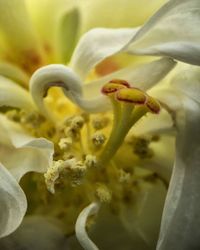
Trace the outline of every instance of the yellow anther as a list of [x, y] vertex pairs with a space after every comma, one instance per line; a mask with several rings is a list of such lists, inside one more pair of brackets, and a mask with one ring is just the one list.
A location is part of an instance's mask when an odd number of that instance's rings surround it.
[[104, 143], [106, 139], [105, 135], [99, 132], [96, 132], [92, 137], [92, 141], [95, 146], [98, 147], [104, 144]]
[[108, 83], [104, 85], [102, 89], [102, 93], [106, 95], [112, 94], [113, 93], [120, 89], [127, 88], [125, 85], [123, 85], [116, 83]]
[[92, 125], [95, 130], [99, 130], [104, 128], [108, 125], [109, 121], [109, 118], [107, 117], [103, 117], [99, 115], [100, 116], [95, 117], [92, 121]]
[[108, 203], [111, 201], [112, 196], [111, 192], [108, 188], [108, 187], [103, 184], [99, 183], [101, 184], [98, 184], [98, 186], [96, 190], [96, 195], [97, 197], [101, 202]]
[[124, 80], [120, 79], [111, 79], [113, 80], [109, 81], [109, 83], [113, 83], [121, 85], [123, 85], [129, 88], [130, 86], [128, 82]]
[[130, 86], [128, 82], [124, 80], [118, 79], [113, 79], [103, 86], [102, 91], [103, 94], [108, 95], [113, 93], [120, 89], [125, 88], [129, 88]]
[[151, 96], [147, 96], [147, 100], [146, 105], [152, 113], [154, 113], [158, 114], [160, 111], [160, 106], [159, 102], [152, 97]]
[[68, 138], [61, 138], [58, 144], [61, 150], [68, 150], [71, 146], [73, 142], [71, 137], [66, 137]]
[[123, 89], [119, 89], [121, 90], [117, 91], [116, 96], [117, 100], [118, 100], [131, 103], [138, 104], [143, 104], [145, 103], [147, 98], [145, 93], [142, 91], [136, 88], [125, 88]]
[[88, 154], [88, 156], [87, 154], [84, 162], [84, 165], [89, 168], [94, 167], [96, 166], [97, 162], [96, 156]]

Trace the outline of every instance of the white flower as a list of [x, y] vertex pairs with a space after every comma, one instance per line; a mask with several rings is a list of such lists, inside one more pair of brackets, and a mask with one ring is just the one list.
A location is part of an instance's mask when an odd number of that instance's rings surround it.
[[[45, 43], [40, 43], [34, 36], [23, 5], [17, 5], [17, 1], [12, 2], [18, 10], [19, 19], [12, 8], [13, 15], [17, 20], [15, 29], [23, 27], [21, 31], [24, 36], [17, 36], [12, 24], [7, 21], [6, 11], [0, 18], [0, 24], [3, 28], [5, 38], [9, 42], [11, 50], [7, 50], [5, 45], [5, 55], [9, 56], [11, 62], [19, 61], [19, 64], [26, 72], [7, 64], [3, 64], [1, 72], [4, 76], [0, 89], [3, 93], [0, 97], [0, 105], [26, 110], [26, 114], [33, 111], [42, 114], [48, 121], [44, 121], [46, 132], [53, 123], [54, 132], [49, 137], [57, 147], [61, 144], [59, 140], [70, 142], [65, 148], [69, 149], [70, 155], [60, 149], [55, 149], [54, 162], [49, 166], [53, 152], [51, 143], [45, 139], [34, 139], [24, 135], [20, 127], [22, 123], [21, 117], [18, 125], [10, 122], [3, 115], [1, 120], [6, 124], [8, 136], [1, 143], [6, 150], [7, 140], [14, 156], [10, 161], [7, 153], [1, 156], [2, 162], [10, 171], [13, 177], [2, 166], [2, 176], [7, 173], [7, 177], [14, 186], [12, 192], [19, 190], [21, 197], [15, 201], [20, 203], [16, 220], [13, 224], [2, 222], [2, 236], [10, 233], [18, 226], [26, 210], [26, 203], [24, 195], [18, 184], [13, 181], [15, 176], [17, 180], [27, 171], [48, 171], [45, 175], [47, 187], [54, 192], [54, 187], [59, 179], [66, 177], [73, 187], [81, 184], [82, 179], [86, 181], [81, 191], [77, 188], [71, 197], [68, 192], [72, 212], [68, 214], [68, 220], [75, 216], [79, 209], [76, 198], [86, 194], [83, 201], [79, 200], [82, 205], [91, 202], [79, 215], [76, 225], [76, 232], [78, 240], [85, 249], [98, 249], [90, 239], [85, 229], [88, 217], [98, 211], [101, 204], [106, 201], [119, 208], [119, 221], [126, 230], [126, 238], [129, 233], [127, 248], [132, 242], [131, 237], [139, 238], [138, 247], [146, 248], [155, 246], [156, 233], [152, 228], [151, 219], [145, 216], [147, 211], [152, 211], [151, 218], [157, 219], [155, 227], [159, 227], [159, 218], [166, 189], [164, 183], [169, 180], [171, 164], [160, 162], [161, 153], [154, 149], [155, 156], [148, 161], [142, 160], [137, 162], [139, 167], [147, 164], [153, 165], [152, 170], [158, 174], [160, 179], [153, 177], [154, 185], [149, 185], [141, 173], [142, 177], [134, 173], [131, 177], [134, 182], [135, 175], [139, 180], [138, 190], [132, 190], [133, 185], [128, 182], [131, 171], [127, 173], [123, 166], [119, 171], [120, 161], [124, 163], [128, 159], [109, 162], [119, 148], [132, 125], [148, 111], [158, 114], [159, 106], [156, 100], [144, 92], [156, 87], [150, 91], [161, 101], [168, 111], [172, 112], [172, 120], [163, 120], [162, 114], [156, 122], [162, 121], [162, 126], [150, 122], [149, 132], [161, 133], [174, 131], [174, 123], [177, 129], [177, 157], [164, 212], [158, 249], [178, 249], [182, 243], [186, 248], [196, 246], [198, 239], [198, 219], [193, 219], [192, 215], [197, 213], [198, 203], [198, 193], [194, 196], [189, 194], [198, 190], [198, 150], [199, 140], [197, 135], [198, 131], [199, 112], [198, 95], [195, 91], [198, 85], [198, 68], [192, 65], [185, 77], [181, 78], [181, 72], [173, 78], [174, 83], [168, 89], [164, 83], [160, 88], [156, 86], [177, 64], [174, 60], [196, 65], [200, 65], [200, 37], [197, 32], [200, 22], [200, 8], [198, 0], [175, 0], [167, 2], [143, 27], [114, 29], [98, 28], [91, 30], [82, 36], [72, 55], [72, 49], [75, 44], [76, 36], [72, 29], [75, 24], [77, 28], [78, 13], [76, 8], [71, 8], [67, 15], [59, 15], [55, 17], [52, 28], [52, 37], [49, 30], [40, 36]], [[107, 97], [103, 96], [100, 90], [106, 88], [105, 94], [109, 93], [112, 83], [116, 88], [112, 96], [108, 95], [114, 105], [114, 123], [111, 134], [106, 145], [97, 154], [98, 161], [96, 165], [96, 156], [89, 154], [91, 149], [90, 143], [84, 143], [83, 136], [90, 138], [86, 132], [80, 132], [84, 125], [91, 126], [85, 118], [78, 116], [68, 118], [63, 124], [63, 119], [58, 119], [59, 109], [72, 107], [72, 111], [76, 111], [78, 107], [87, 113], [95, 113], [109, 110], [111, 105]], [[124, 53], [139, 55], [149, 55], [163, 57], [138, 66], [132, 65], [94, 80], [90, 77], [95, 67], [106, 59]], [[20, 166], [24, 161], [16, 160], [16, 169], [12, 162], [17, 151], [32, 148], [29, 153], [38, 158], [34, 151], [42, 154], [40, 165], [35, 165], [32, 159], [24, 166]], [[75, 104], [75, 108], [67, 103], [62, 94], [52, 93], [49, 108], [44, 99], [50, 87], [61, 87], [65, 96]], [[26, 85], [27, 72], [30, 76], [34, 70], [30, 83], [30, 89], [31, 95], [24, 89], [6, 77]], [[54, 41], [65, 32], [74, 41], [68, 45], [63, 45], [64, 36], [60, 39], [61, 43]], [[68, 24], [62, 32], [55, 28], [61, 18], [65, 18]], [[51, 205], [63, 214], [63, 203]], [[143, 148], [147, 155], [151, 154], [146, 140]], [[122, 200], [131, 198], [134, 192], [135, 201], [128, 204]], [[193, 78], [195, 88], [188, 89], [188, 81]], [[193, 230], [179, 230], [185, 222]], [[116, 185], [115, 175], [119, 177], [119, 183], [129, 183], [128, 186], [120, 184]], [[0, 3], [7, 10], [11, 1]], [[41, 133], [39, 126], [28, 132]], [[60, 64], [50, 64], [63, 61], [69, 62], [67, 66]], [[100, 148], [94, 146], [91, 153], [96, 154]], [[193, 146], [187, 151], [187, 143], [192, 140]], [[155, 195], [157, 199], [153, 203], [152, 207], [148, 207]], [[5, 206], [8, 206], [7, 196], [3, 196]], [[105, 209], [104, 218], [110, 217], [109, 212]], [[180, 110], [185, 113], [185, 118], [179, 117]], [[195, 230], [195, 243], [190, 241]], [[125, 153], [123, 159], [129, 154], [125, 144]], [[191, 211], [187, 213], [187, 204], [190, 204]], [[5, 192], [5, 185], [2, 181], [3, 195]], [[132, 143], [137, 150], [135, 137]], [[126, 105], [127, 98], [133, 105]], [[137, 101], [142, 104], [137, 110]], [[125, 192], [126, 188], [133, 193], [129, 194]], [[112, 191], [117, 198], [112, 200]], [[181, 243], [177, 242], [176, 235], [180, 238]], [[105, 242], [101, 241], [101, 246], [107, 246]], [[62, 122], [61, 131], [57, 129]], [[192, 169], [197, 174], [193, 177]], [[185, 159], [186, 152], [190, 155]], [[60, 97], [60, 107], [57, 101]], [[14, 192], [11, 197], [17, 197]], [[133, 239], [133, 245], [138, 240]], [[50, 65], [41, 67], [45, 63]], [[8, 223], [11, 217], [7, 216]], [[85, 160], [92, 159], [89, 163]], [[24, 20], [28, 20], [23, 26]], [[44, 30], [42, 25], [40, 32]], [[177, 63], [182, 67], [183, 63]], [[14, 211], [12, 206], [9, 210]], [[22, 41], [27, 47], [23, 46]], [[104, 167], [108, 165], [109, 169]]]

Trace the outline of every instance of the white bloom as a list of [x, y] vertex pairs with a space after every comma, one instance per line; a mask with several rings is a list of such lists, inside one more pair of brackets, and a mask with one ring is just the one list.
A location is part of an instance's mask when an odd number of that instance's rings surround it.
[[[130, 83], [128, 90], [136, 87], [141, 89], [139, 97], [144, 98], [145, 113], [148, 102], [157, 108], [157, 102], [142, 91], [148, 91], [163, 79], [177, 64], [173, 59], [195, 65], [200, 65], [200, 37], [198, 33], [198, 28], [200, 24], [200, 6], [198, 0], [175, 0], [167, 2], [143, 27], [114, 29], [99, 28], [91, 30], [82, 36], [72, 56], [72, 49], [75, 44], [76, 36], [70, 28], [72, 24], [77, 24], [78, 16], [77, 8], [72, 8], [65, 17], [69, 24], [65, 26], [65, 33], [74, 41], [67, 46], [63, 46], [64, 36], [59, 44], [54, 40], [59, 32], [53, 24], [52, 29], [53, 39], [48, 39], [49, 30], [42, 36], [53, 51], [49, 54], [45, 54], [44, 49], [49, 47], [40, 44], [31, 29], [28, 21], [23, 27], [23, 38], [27, 48], [22, 46], [21, 35], [17, 36], [12, 24], [8, 23], [6, 14], [1, 16], [0, 23], [3, 28], [5, 37], [11, 48], [9, 55], [12, 61], [19, 61], [19, 65], [30, 74], [35, 71], [30, 80], [30, 90], [34, 104], [28, 92], [6, 78], [2, 78], [0, 101], [1, 106], [9, 106], [29, 111], [33, 110], [41, 113], [52, 122], [57, 125], [57, 119], [44, 102], [44, 98], [49, 88], [54, 86], [62, 88], [64, 95], [84, 111], [91, 113], [104, 111], [110, 109], [110, 102], [100, 91], [104, 84], [114, 79], [123, 79]], [[158, 249], [178, 249], [181, 244], [186, 247], [198, 246], [198, 225], [199, 220], [194, 218], [192, 214], [197, 214], [198, 202], [198, 161], [198, 154], [199, 140], [198, 135], [199, 113], [198, 96], [196, 92], [198, 81], [198, 69], [192, 66], [186, 77], [181, 78], [181, 73], [173, 79], [171, 87], [155, 90], [155, 94], [175, 117], [173, 124], [161, 116], [162, 126], [155, 126], [150, 123], [149, 132], [165, 133], [174, 130], [175, 123], [177, 131], [177, 157], [164, 212]], [[18, 127], [16, 133], [14, 124], [2, 117], [2, 121], [8, 126], [8, 138], [3, 134], [2, 146], [7, 150], [6, 144], [13, 155], [11, 161], [8, 157], [7, 151], [2, 157], [2, 162], [18, 180], [26, 171], [45, 171], [51, 162], [52, 152], [53, 152], [51, 143], [44, 139], [35, 139], [28, 137]], [[119, 202], [121, 213], [119, 217], [122, 224], [131, 235], [137, 235], [141, 240], [139, 247], [143, 244], [144, 249], [149, 246], [154, 246], [156, 236], [148, 217], [142, 216], [149, 210], [153, 211], [152, 218], [156, 218], [157, 213], [161, 213], [162, 204], [165, 191], [164, 183], [159, 180], [155, 185], [145, 186], [145, 182], [139, 184], [141, 190], [135, 193], [137, 209], [133, 204], [129, 206]], [[162, 58], [138, 66], [132, 65], [95, 80], [88, 80], [91, 72], [103, 60], [121, 53], [158, 56]], [[112, 143], [113, 147], [107, 146], [108, 154], [100, 154], [104, 160], [100, 159], [101, 164], [115, 154], [131, 126], [127, 122], [131, 116], [132, 110], [115, 102], [117, 109], [114, 108], [115, 117], [113, 129], [107, 145]], [[87, 249], [96, 249], [95, 245], [91, 242], [85, 229], [87, 218], [99, 206], [94, 201], [93, 192], [90, 191], [90, 198], [85, 198], [92, 203], [85, 208], [78, 218], [76, 229], [77, 236], [81, 244]], [[14, 214], [16, 221], [12, 224], [2, 222], [2, 235], [8, 234], [18, 226], [25, 212], [26, 206], [25, 197], [18, 184], [12, 182], [14, 178], [8, 174], [6, 178], [11, 179], [11, 186], [15, 185], [22, 198], [15, 200], [20, 204], [18, 214]], [[72, 158], [74, 163], [73, 167], [64, 169], [56, 178], [67, 173], [73, 185], [79, 185], [86, 174], [87, 168], [83, 160], [78, 161]], [[19, 69], [3, 63], [4, 77], [9, 77], [24, 84], [26, 77]], [[155, 164], [153, 170], [166, 181], [170, 176], [169, 164], [164, 170], [159, 170], [158, 166], [162, 167], [166, 163], [158, 162], [162, 157], [145, 162]], [[34, 157], [41, 159], [36, 167], [32, 159], [25, 165], [20, 165], [25, 162], [16, 157], [16, 169], [12, 161], [20, 150]], [[70, 128], [73, 118], [68, 120], [67, 127], [64, 131], [65, 135], [76, 142], [81, 126], [76, 130]], [[17, 19], [16, 13], [12, 11], [17, 20], [15, 28], [21, 27], [24, 19], [30, 21], [25, 14], [23, 4], [18, 6], [16, 1], [12, 1], [22, 15]], [[100, 187], [102, 192], [97, 192], [97, 197], [100, 202], [111, 199], [112, 194], [101, 182]], [[83, 143], [74, 154], [82, 157], [89, 149]], [[155, 195], [159, 200], [149, 209], [148, 205]], [[128, 180], [128, 175], [121, 171], [120, 182]], [[51, 64], [52, 61], [63, 63], [66, 56], [66, 62], [72, 57], [67, 66], [60, 64]], [[192, 88], [188, 90], [188, 81], [192, 77], [193, 83]], [[0, 3], [4, 8], [8, 8], [11, 2]], [[57, 24], [63, 15], [58, 15], [54, 20]], [[117, 173], [111, 169], [110, 180], [114, 188], [112, 172]], [[193, 146], [188, 150], [187, 144], [192, 139]], [[180, 230], [185, 224], [192, 230]], [[49, 65], [41, 67], [45, 58]], [[185, 117], [179, 117], [180, 110], [185, 113]], [[7, 196], [5, 195], [4, 204], [8, 206]], [[58, 164], [65, 162], [65, 156], [62, 151], [63, 159]], [[195, 230], [195, 240], [191, 242], [192, 236]], [[2, 166], [2, 176], [7, 173]], [[90, 185], [85, 187], [86, 192], [91, 189]], [[162, 195], [158, 196], [158, 190], [162, 190]], [[5, 189], [2, 183], [1, 188], [5, 194]], [[27, 65], [29, 57], [33, 60]], [[190, 213], [186, 210], [189, 203]], [[175, 239], [178, 234], [180, 242]], [[155, 225], [159, 226], [159, 218]], [[34, 154], [39, 150], [39, 156]], [[120, 101], [115, 97], [114, 102]], [[11, 221], [8, 215], [7, 222]], [[17, 90], [20, 95], [15, 95]], [[115, 195], [119, 193], [115, 189]], [[190, 195], [191, 191], [196, 195]], [[14, 33], [14, 39], [11, 38]]]

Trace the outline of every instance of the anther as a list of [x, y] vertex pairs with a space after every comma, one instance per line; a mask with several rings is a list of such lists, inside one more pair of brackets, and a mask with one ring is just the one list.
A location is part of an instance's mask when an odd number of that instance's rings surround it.
[[112, 80], [108, 83], [103, 86], [102, 90], [101, 90], [103, 94], [108, 95], [109, 95], [115, 92], [120, 89], [127, 88], [131, 87], [130, 86], [126, 81], [118, 79], [113, 79], [115, 80]]
[[151, 96], [147, 96], [147, 100], [146, 105], [152, 113], [158, 114], [160, 111], [160, 106], [159, 102], [152, 97]]
[[117, 100], [131, 103], [138, 104], [143, 104], [145, 103], [147, 98], [143, 91], [140, 90], [136, 88], [126, 88], [118, 90], [116, 94], [116, 98]]

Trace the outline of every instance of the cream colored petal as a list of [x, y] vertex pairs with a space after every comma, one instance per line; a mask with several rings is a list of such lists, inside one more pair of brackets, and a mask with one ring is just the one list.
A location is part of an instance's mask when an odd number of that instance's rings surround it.
[[133, 27], [141, 25], [159, 8], [167, 1], [163, 0], [139, 0], [141, 1], [135, 0], [115, 0], [113, 3], [113, 0], [97, 0], [93, 1], [89, 0], [85, 0], [83, 1], [79, 1], [79, 5], [81, 6], [82, 22], [82, 33], [92, 28], [99, 27], [119, 28], [124, 27]]
[[72, 9], [72, 10], [68, 12], [63, 14], [60, 19], [60, 25], [58, 26], [57, 37], [56, 35], [58, 47], [58, 53], [60, 57], [61, 58], [59, 58], [62, 63], [67, 63], [70, 59], [72, 54], [75, 47], [76, 42], [78, 37], [79, 19], [80, 19], [78, 10], [76, 9]]
[[132, 29], [113, 29], [97, 28], [92, 30], [91, 30], [83, 35], [78, 44], [74, 52], [70, 63], [70, 67], [82, 78], [84, 79], [90, 71], [92, 69], [100, 62], [106, 58], [110, 56], [120, 52], [127, 45], [134, 35], [137, 32], [138, 28]]
[[30, 95], [27, 90], [26, 90], [11, 80], [2, 76], [0, 76], [0, 106], [4, 106], [11, 107], [20, 108], [28, 110], [32, 110], [35, 109], [35, 108]]
[[26, 198], [24, 193], [17, 182], [5, 167], [1, 164], [0, 165], [0, 218], [0, 237], [6, 236], [7, 235], [13, 232], [20, 224], [25, 214], [27, 206], [27, 203]]
[[18, 182], [22, 176], [26, 173], [31, 171], [40, 172], [45, 172], [47, 168], [48, 168], [52, 161], [53, 147], [52, 143], [45, 139], [41, 138], [34, 138], [26, 134], [21, 127], [17, 124], [8, 120], [7, 118], [2, 115], [0, 117], [0, 126], [1, 130], [0, 135], [1, 135], [0, 142], [0, 160], [12, 174]]
[[171, 0], [158, 11], [141, 29], [133, 38], [129, 46], [129, 52], [139, 54], [151, 55], [164, 56], [168, 56], [187, 63], [200, 65], [200, 38], [199, 34], [200, 18], [200, 9], [199, 0]]
[[116, 78], [121, 79], [127, 80], [133, 87], [136, 87], [146, 91], [147, 90], [151, 88], [157, 83], [161, 80], [175, 67], [176, 63], [171, 59], [165, 58], [161, 58], [163, 59], [156, 60], [149, 63], [138, 65], [140, 66], [135, 66], [133, 65], [123, 69], [115, 72], [99, 79], [91, 82], [90, 83], [83, 86], [83, 90], [86, 97], [91, 97], [95, 95], [100, 95], [100, 91], [103, 85], [109, 81]]
[[48, 63], [66, 63], [69, 59], [74, 48], [78, 33], [79, 27], [79, 12], [77, 7], [76, 9], [76, 1], [72, 0], [33, 0], [26, 0], [27, 7], [32, 20], [39, 35], [41, 44], [44, 48], [46, 55], [48, 59]]
[[15, 82], [18, 83], [23, 86], [26, 87], [28, 86], [29, 76], [20, 68], [15, 65], [8, 63], [3, 62], [1, 63], [0, 64], [0, 75], [5, 77], [9, 79], [11, 79]]
[[0, 31], [4, 37], [7, 44], [7, 56], [13, 59], [20, 60], [22, 64], [29, 59], [27, 57], [35, 62], [37, 56], [38, 58], [40, 54], [39, 46], [36, 35], [26, 8], [25, 2], [22, 0], [6, 0], [8, 1], [1, 0], [0, 3], [1, 14], [0, 17]]

